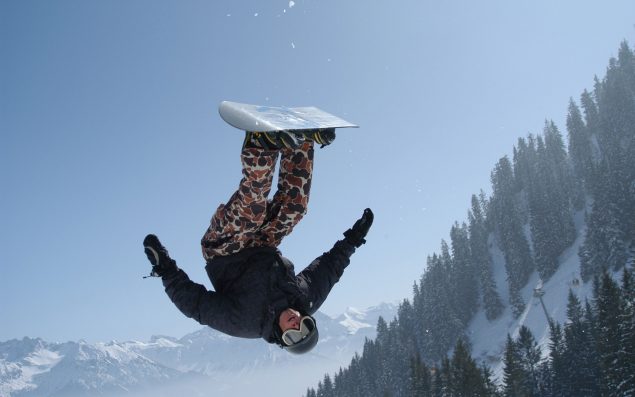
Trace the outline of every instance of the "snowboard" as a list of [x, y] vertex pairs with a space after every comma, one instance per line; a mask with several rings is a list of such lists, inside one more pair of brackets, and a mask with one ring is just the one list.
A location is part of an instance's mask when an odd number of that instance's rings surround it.
[[336, 128], [356, 128], [359, 126], [324, 111], [316, 107], [296, 107], [290, 108], [286, 107], [264, 106], [225, 101], [219, 105], [219, 112], [222, 119], [232, 126], [240, 130], [254, 132], [295, 131]]

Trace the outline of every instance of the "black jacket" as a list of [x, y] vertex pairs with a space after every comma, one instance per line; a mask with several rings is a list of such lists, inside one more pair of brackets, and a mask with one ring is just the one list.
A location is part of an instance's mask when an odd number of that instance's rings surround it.
[[163, 276], [163, 282], [167, 295], [182, 313], [204, 325], [233, 336], [247, 338], [257, 338], [261, 337], [270, 343], [279, 343], [275, 330], [277, 326], [279, 314], [285, 309], [290, 307], [304, 314], [313, 314], [322, 304], [350, 261], [350, 256], [355, 252], [355, 248], [345, 240], [337, 242], [331, 250], [316, 259], [298, 275], [294, 274], [294, 265], [275, 248], [250, 248], [229, 256], [214, 258], [207, 263], [206, 271], [216, 291], [209, 291], [202, 285], [192, 282], [182, 270]]

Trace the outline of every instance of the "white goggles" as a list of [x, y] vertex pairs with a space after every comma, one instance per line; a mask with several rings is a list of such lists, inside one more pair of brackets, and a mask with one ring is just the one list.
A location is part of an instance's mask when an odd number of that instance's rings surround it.
[[285, 345], [290, 346], [294, 345], [300, 342], [314, 331], [316, 327], [315, 321], [312, 317], [308, 316], [303, 316], [300, 321], [300, 329], [289, 329], [285, 331], [282, 335], [281, 339]]

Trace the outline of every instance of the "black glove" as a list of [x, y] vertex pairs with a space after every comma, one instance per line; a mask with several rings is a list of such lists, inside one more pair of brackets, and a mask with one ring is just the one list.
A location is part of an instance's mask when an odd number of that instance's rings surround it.
[[144, 251], [148, 259], [152, 265], [152, 270], [150, 274], [151, 277], [159, 277], [176, 272], [178, 268], [175, 261], [171, 259], [166, 249], [155, 235], [149, 233], [143, 241]]
[[352, 245], [356, 247], [359, 247], [366, 242], [365, 238], [373, 222], [374, 215], [371, 209], [367, 207], [364, 212], [361, 218], [357, 220], [353, 226], [345, 232], [344, 231], [345, 240]]

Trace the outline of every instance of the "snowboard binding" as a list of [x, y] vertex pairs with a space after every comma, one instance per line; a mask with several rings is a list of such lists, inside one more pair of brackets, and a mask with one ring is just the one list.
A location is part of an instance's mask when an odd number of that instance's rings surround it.
[[246, 134], [243, 148], [251, 148], [255, 147], [267, 150], [277, 150], [285, 148], [294, 149], [300, 146], [304, 141], [311, 140], [321, 145], [322, 148], [332, 143], [335, 139], [335, 128], [329, 128], [325, 129], [301, 130], [258, 132], [247, 131]]

